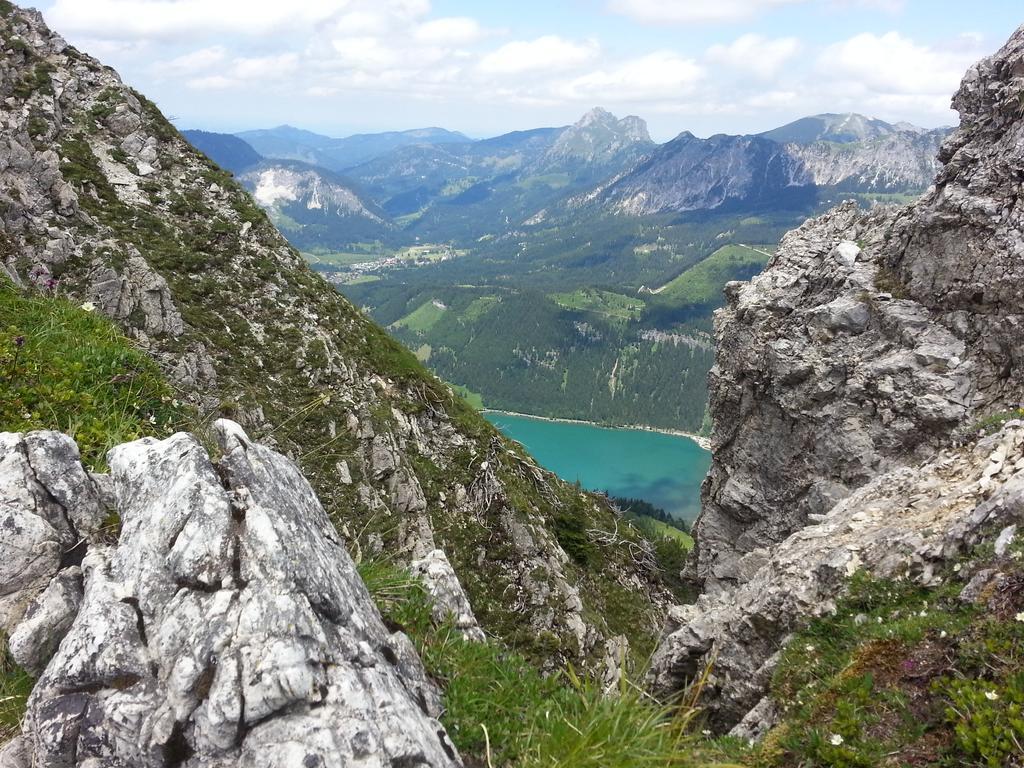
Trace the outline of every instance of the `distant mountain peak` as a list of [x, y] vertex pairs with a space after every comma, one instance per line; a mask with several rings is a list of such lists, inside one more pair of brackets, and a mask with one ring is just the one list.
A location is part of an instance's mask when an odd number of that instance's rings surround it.
[[640, 155], [654, 145], [650, 137], [645, 121], [635, 115], [619, 118], [604, 108], [594, 107], [582, 116], [577, 122], [563, 130], [542, 159], [542, 166], [556, 166], [581, 162], [591, 165], [600, 165], [608, 163], [627, 154]]
[[840, 144], [862, 142], [902, 133], [910, 133], [918, 135], [929, 133], [929, 130], [904, 122], [894, 124], [858, 113], [823, 113], [802, 118], [775, 129], [765, 132], [759, 135], [779, 143], [805, 145], [820, 141], [826, 141]]

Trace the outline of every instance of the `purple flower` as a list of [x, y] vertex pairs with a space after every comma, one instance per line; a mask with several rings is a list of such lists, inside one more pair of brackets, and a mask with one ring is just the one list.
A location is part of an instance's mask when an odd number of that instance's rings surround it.
[[14, 337], [13, 341], [16, 348], [20, 348], [24, 346], [25, 342], [25, 337], [21, 335]]

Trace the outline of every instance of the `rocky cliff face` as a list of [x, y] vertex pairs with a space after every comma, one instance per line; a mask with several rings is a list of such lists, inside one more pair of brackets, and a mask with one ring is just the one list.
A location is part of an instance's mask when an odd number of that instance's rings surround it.
[[[587, 571], [559, 545], [557, 519], [570, 519], [583, 530], [617, 530], [614, 513], [554, 479], [496, 432], [304, 264], [242, 188], [191, 148], [147, 99], [123, 85], [116, 73], [71, 47], [46, 27], [40, 14], [6, 6], [0, 18], [0, 122], [0, 251], [4, 270], [16, 283], [90, 302], [115, 320], [158, 360], [202, 420], [208, 414], [233, 416], [254, 436], [295, 458], [312, 482], [333, 521], [354, 546], [409, 561], [443, 547], [485, 628], [552, 660], [589, 655], [607, 635], [654, 626], [658, 612], [648, 579], [616, 545], [596, 543], [605, 567]], [[630, 594], [628, 616], [608, 607], [622, 593]]]
[[1024, 398], [1021, 334], [1024, 221], [1019, 205], [1024, 158], [1024, 27], [998, 53], [969, 70], [953, 103], [962, 115], [961, 127], [943, 144], [935, 186], [916, 205], [866, 214], [847, 204], [789, 234], [764, 273], [747, 284], [728, 285], [729, 305], [715, 316], [719, 350], [711, 379], [714, 463], [703, 489], [704, 511], [697, 524], [698, 553], [690, 564], [708, 593], [678, 617], [679, 625], [664, 642], [654, 664], [653, 681], [667, 691], [717, 652], [716, 673], [708, 702], [720, 727], [733, 724], [758, 702], [782, 639], [811, 614], [829, 611], [847, 576], [860, 569], [885, 575], [910, 575], [927, 584], [939, 568], [974, 543], [1021, 519], [1021, 425], [1013, 421], [997, 436], [957, 450], [948, 446], [972, 437], [970, 426], [979, 418], [1019, 408]]
[[[4, 551], [42, 551], [70, 529], [77, 537], [77, 558], [37, 559], [31, 580], [5, 571], [0, 591], [7, 596], [3, 620], [15, 659], [39, 676], [29, 702], [22, 736], [4, 750], [0, 763], [11, 768], [96, 764], [144, 766], [269, 766], [418, 765], [451, 768], [462, 764], [438, 721], [439, 698], [407, 637], [386, 628], [341, 541], [313, 491], [292, 461], [250, 440], [236, 423], [219, 420], [215, 426], [221, 456], [214, 464], [194, 437], [181, 433], [162, 441], [149, 438], [117, 447], [110, 453], [110, 476], [90, 476], [79, 463], [75, 445], [61, 433], [0, 434], [0, 487], [4, 487]], [[100, 533], [97, 523], [113, 514], [121, 521], [121, 533], [114, 542]]]

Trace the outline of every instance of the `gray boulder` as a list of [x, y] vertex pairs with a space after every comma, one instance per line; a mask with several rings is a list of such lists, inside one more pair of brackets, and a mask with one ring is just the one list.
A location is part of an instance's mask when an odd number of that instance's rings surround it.
[[84, 597], [74, 622], [31, 694], [23, 734], [35, 767], [80, 765], [153, 767], [302, 766], [458, 766], [462, 763], [438, 721], [439, 699], [407, 637], [385, 626], [344, 547], [310, 487], [291, 460], [250, 441], [238, 425], [223, 420], [215, 423], [223, 456], [215, 466], [195, 438], [181, 433], [162, 441], [148, 438], [114, 448], [109, 457], [117, 510], [124, 524], [117, 546], [91, 545], [82, 563]]

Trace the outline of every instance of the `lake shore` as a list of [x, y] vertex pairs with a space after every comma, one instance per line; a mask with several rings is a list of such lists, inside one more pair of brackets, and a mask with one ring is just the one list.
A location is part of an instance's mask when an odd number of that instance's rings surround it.
[[652, 432], [688, 438], [706, 451], [711, 451], [711, 441], [708, 437], [685, 431], [654, 427], [647, 425], [613, 425], [584, 420], [540, 416], [533, 414], [514, 412], [500, 409], [484, 408], [480, 412], [500, 414], [543, 421], [584, 425], [609, 429], [626, 429], [639, 431]]

